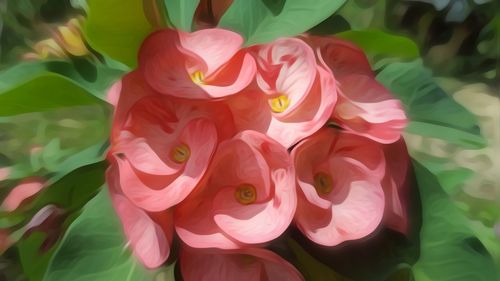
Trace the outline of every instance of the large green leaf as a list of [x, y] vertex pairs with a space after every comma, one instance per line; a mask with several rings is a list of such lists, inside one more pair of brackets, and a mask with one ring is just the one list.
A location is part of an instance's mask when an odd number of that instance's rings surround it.
[[219, 23], [220, 27], [226, 28], [238, 32], [243, 35], [246, 40], [246, 44], [250, 45], [269, 42], [280, 37], [294, 36], [304, 32], [315, 26], [327, 18], [337, 10], [346, 0], [239, 0], [235, 0], [223, 16]]
[[145, 269], [130, 253], [126, 248], [121, 226], [111, 205], [107, 190], [103, 190], [85, 206], [83, 213], [75, 220], [69, 228], [49, 264], [44, 281], [145, 281], [154, 280], [154, 273]]
[[454, 205], [450, 199], [442, 189], [434, 175], [414, 160], [414, 165], [420, 192], [422, 204], [422, 226], [420, 235], [421, 241], [420, 257], [413, 269], [416, 281], [485, 281], [498, 280], [494, 264], [490, 255], [481, 243], [473, 234], [466, 219]]
[[193, 16], [200, 1], [201, 0], [164, 0], [168, 13], [168, 17], [174, 26], [179, 29], [189, 32], [192, 30]]
[[30, 205], [32, 213], [40, 209], [49, 204], [53, 204], [69, 211], [75, 211], [81, 208], [98, 192], [100, 187], [104, 184], [105, 179], [104, 178], [105, 171], [108, 165], [106, 161], [102, 161], [97, 163], [80, 167], [67, 174], [42, 191]]
[[33, 232], [29, 237], [19, 240], [16, 245], [17, 245], [21, 263], [23, 267], [25, 275], [27, 276], [30, 281], [42, 281], [47, 267], [54, 250], [53, 248], [46, 252], [42, 252], [40, 249], [43, 243], [46, 238], [46, 234], [41, 232]]
[[405, 107], [410, 122], [407, 128], [408, 132], [424, 136], [438, 138], [468, 148], [483, 148], [486, 144], [486, 140], [481, 136], [480, 129], [474, 115], [468, 111], [449, 96], [434, 82], [430, 71], [423, 66], [421, 60], [417, 60], [410, 62], [398, 62], [390, 64], [384, 67], [382, 71], [377, 75], [377, 79], [387, 87], [401, 100]]
[[92, 94], [100, 99], [105, 100], [107, 91], [115, 80], [116, 81], [124, 74], [123, 70], [108, 67], [104, 65], [94, 64], [87, 60], [76, 60], [72, 63], [57, 60], [49, 61], [24, 62], [0, 72], [0, 93], [20, 85], [42, 74], [53, 73], [59, 74], [70, 79], [87, 90]]
[[65, 77], [52, 73], [44, 73], [27, 82], [9, 90], [0, 93], [0, 116], [8, 116], [33, 112], [41, 112], [59, 108], [87, 105], [93, 105], [100, 104], [101, 101], [93, 96], [87, 91]]
[[86, 105], [100, 104], [102, 101], [92, 95], [87, 91], [68, 79], [60, 75], [52, 73], [45, 73], [25, 83], [4, 92], [0, 93], [0, 116], [8, 116], [32, 112], [39, 112], [46, 111], [57, 108]]
[[351, 41], [363, 49], [373, 62], [379, 59], [389, 57], [396, 57], [400, 59], [413, 59], [419, 57], [419, 50], [417, 45], [411, 40], [405, 37], [386, 33], [380, 30], [373, 29], [371, 30], [349, 30], [335, 35], [339, 37]]
[[133, 68], [137, 65], [137, 52], [143, 40], [153, 29], [144, 12], [142, 0], [88, 0], [88, 15], [84, 30], [85, 35], [88, 42], [93, 49], [108, 55], [112, 58], [121, 62]]

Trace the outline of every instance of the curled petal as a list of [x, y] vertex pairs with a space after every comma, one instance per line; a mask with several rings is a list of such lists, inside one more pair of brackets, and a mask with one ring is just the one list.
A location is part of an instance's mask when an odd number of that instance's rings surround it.
[[297, 211], [295, 217], [296, 222], [300, 230], [313, 241], [319, 244], [327, 246], [334, 246], [345, 241], [358, 239], [366, 236], [373, 232], [380, 223], [384, 214], [385, 198], [382, 182], [384, 176], [386, 164], [381, 145], [368, 139], [348, 133], [338, 133], [332, 129], [323, 129], [295, 147], [292, 153], [297, 170], [297, 182], [300, 189]]
[[340, 95], [338, 103], [333, 115], [333, 119], [346, 129], [357, 134], [367, 137], [382, 143], [391, 143], [396, 141], [400, 138], [401, 134], [407, 123], [407, 119], [405, 113], [399, 100], [395, 99], [385, 88], [372, 78], [364, 75], [353, 74], [345, 77], [340, 80]]
[[[126, 159], [117, 158], [120, 176], [120, 185], [123, 192], [133, 203], [142, 208], [149, 211], [154, 212], [165, 210], [179, 203], [196, 187], [206, 170], [209, 162], [215, 149], [217, 139], [215, 126], [209, 121], [205, 119], [195, 119], [185, 128], [183, 133], [180, 137], [180, 141], [188, 145], [190, 149], [190, 156], [185, 165], [182, 172], [176, 175], [168, 184], [161, 186], [164, 181], [161, 177], [153, 177], [149, 176], [146, 180], [150, 185], [146, 184], [132, 167], [132, 163]], [[160, 185], [159, 189], [151, 187]]]
[[213, 28], [211, 29], [203, 29], [190, 33], [179, 31], [179, 43], [182, 48], [198, 56], [205, 63], [207, 67], [205, 75], [209, 76], [233, 57], [239, 50], [243, 42], [243, 38], [237, 33], [228, 30]]

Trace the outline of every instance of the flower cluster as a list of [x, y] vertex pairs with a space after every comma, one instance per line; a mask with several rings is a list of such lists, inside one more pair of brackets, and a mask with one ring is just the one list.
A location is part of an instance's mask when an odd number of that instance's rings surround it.
[[243, 47], [243, 38], [235, 32], [219, 29], [205, 29], [190, 33], [168, 29], [156, 32], [146, 39], [140, 51], [138, 68], [126, 76], [110, 90], [109, 99], [115, 106], [107, 178], [113, 203], [134, 253], [148, 268], [159, 267], [168, 257], [174, 236], [181, 240], [180, 267], [185, 280], [255, 280], [265, 275], [265, 280], [302, 280], [301, 275], [288, 262], [265, 248], [268, 243], [281, 236], [292, 223], [305, 235], [316, 243], [327, 246], [365, 237], [382, 225], [404, 232], [407, 226], [405, 208], [407, 156], [400, 134], [406, 123], [406, 117], [399, 102], [376, 80], [365, 55], [352, 44], [338, 39], [307, 36], [279, 39], [267, 44]]

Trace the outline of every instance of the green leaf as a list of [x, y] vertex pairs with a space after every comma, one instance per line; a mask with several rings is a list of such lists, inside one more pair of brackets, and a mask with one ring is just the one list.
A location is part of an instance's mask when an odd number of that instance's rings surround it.
[[154, 30], [143, 11], [143, 1], [139, 0], [88, 0], [88, 15], [84, 30], [85, 37], [92, 48], [100, 52], [108, 55], [112, 58], [121, 62], [133, 68], [137, 65], [137, 52], [144, 38]]
[[486, 145], [486, 141], [481, 135], [480, 130], [475, 116], [449, 96], [435, 83], [429, 70], [425, 68], [420, 60], [416, 60], [411, 62], [400, 62], [389, 64], [377, 75], [377, 79], [388, 88], [401, 100], [406, 110], [410, 122], [406, 130], [411, 133], [424, 136], [438, 138], [454, 144], [460, 145], [466, 148], [481, 148]]
[[334, 13], [338, 8], [344, 4], [345, 0], [239, 0], [235, 0], [226, 12], [222, 17], [219, 23], [220, 27], [232, 30], [242, 34], [246, 40], [246, 44], [250, 45], [270, 42], [277, 38], [297, 35], [306, 31], [320, 23]]
[[0, 93], [0, 116], [8, 116], [32, 112], [39, 112], [46, 111], [57, 108], [87, 105], [99, 104], [103, 102], [92, 95], [87, 91], [68, 79], [60, 75], [51, 73], [47, 73], [36, 77], [29, 81], [5, 92]]
[[70, 172], [54, 183], [43, 190], [30, 205], [31, 206], [30, 211], [35, 212], [47, 205], [52, 204], [70, 211], [74, 211], [81, 208], [92, 198], [93, 198], [105, 181], [105, 171], [108, 165], [106, 161], [102, 161], [97, 163], [81, 167]]
[[154, 273], [144, 268], [130, 253], [126, 248], [121, 225], [115, 214], [110, 201], [107, 190], [103, 190], [85, 206], [84, 210], [68, 229], [59, 247], [55, 252], [53, 258], [50, 262], [43, 281], [145, 281], [154, 280]]
[[42, 74], [49, 73], [55, 73], [66, 77], [72, 80], [79, 85], [86, 89], [95, 96], [105, 101], [105, 95], [112, 84], [123, 76], [127, 70], [111, 64], [114, 63], [108, 59], [105, 64], [95, 63], [85, 59], [74, 58], [73, 61], [57, 60], [49, 60], [22, 62], [0, 72], [0, 93], [32, 79]]
[[481, 243], [473, 234], [466, 219], [459, 211], [443, 190], [434, 175], [415, 160], [414, 165], [420, 192], [422, 207], [422, 226], [420, 235], [421, 243], [420, 258], [413, 267], [414, 276], [416, 281], [486, 281], [497, 280], [494, 264], [490, 255]]
[[69, 213], [78, 211], [91, 199], [95, 196], [105, 181], [105, 171], [108, 165], [106, 161], [102, 161], [93, 164], [80, 167], [70, 172], [39, 192], [35, 199], [12, 212], [0, 212], [0, 218], [16, 220], [16, 218], [23, 219], [28, 219], [35, 215], [39, 210], [48, 205], [52, 204], [64, 209]]
[[421, 150], [416, 151], [410, 147], [410, 152], [411, 156], [415, 159], [427, 169], [435, 175], [444, 191], [450, 195], [455, 195], [459, 191], [463, 184], [465, 182], [474, 174], [473, 170], [464, 167], [460, 167], [454, 162], [447, 158], [437, 157], [425, 152], [425, 148], [421, 148]]
[[42, 281], [47, 267], [51, 257], [54, 252], [54, 247], [47, 252], [43, 253], [39, 250], [46, 237], [46, 234], [39, 232], [33, 232], [28, 238], [24, 238], [18, 241], [16, 245], [19, 253], [21, 263], [23, 267], [23, 271], [30, 281]]
[[350, 30], [336, 34], [337, 37], [351, 41], [364, 50], [366, 54], [370, 57], [372, 62], [379, 60], [379, 59], [388, 57], [404, 59], [413, 59], [419, 57], [419, 48], [412, 40], [406, 37], [391, 34], [375, 29], [370, 30]]
[[164, 0], [168, 12], [168, 16], [170, 20], [175, 27], [184, 31], [188, 32], [192, 31], [193, 17], [200, 0]]

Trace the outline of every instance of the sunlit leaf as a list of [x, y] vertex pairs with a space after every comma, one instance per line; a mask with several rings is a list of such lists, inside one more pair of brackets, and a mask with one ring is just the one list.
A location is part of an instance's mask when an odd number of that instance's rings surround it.
[[58, 108], [87, 105], [99, 104], [103, 102], [70, 80], [60, 75], [51, 73], [47, 73], [36, 77], [29, 81], [14, 88], [0, 93], [0, 116], [7, 116], [32, 112], [40, 112]]
[[378, 59], [390, 57], [401, 59], [413, 59], [419, 57], [419, 48], [412, 40], [406, 37], [391, 34], [378, 30], [373, 29], [371, 30], [350, 30], [336, 34], [337, 37], [351, 41], [364, 50], [369, 57], [372, 58], [372, 61], [377, 61]]
[[421, 247], [419, 261], [412, 267], [416, 281], [486, 281], [497, 280], [497, 273], [491, 257], [483, 245], [473, 234], [466, 220], [440, 186], [435, 177], [419, 163], [414, 161], [415, 168], [422, 204], [422, 212]]
[[279, 37], [294, 36], [304, 32], [315, 26], [327, 18], [344, 4], [345, 0], [277, 0], [235, 0], [220, 20], [219, 26], [225, 28], [238, 32], [243, 35], [246, 40], [246, 44], [250, 45], [269, 42]]
[[201, 0], [164, 0], [166, 7], [168, 11], [168, 16], [173, 25], [177, 28], [189, 32], [192, 30], [193, 16], [198, 5]]
[[137, 55], [139, 47], [146, 36], [154, 30], [144, 13], [142, 0], [88, 0], [88, 15], [84, 30], [85, 36], [92, 48], [109, 56], [133, 68], [137, 63]]

